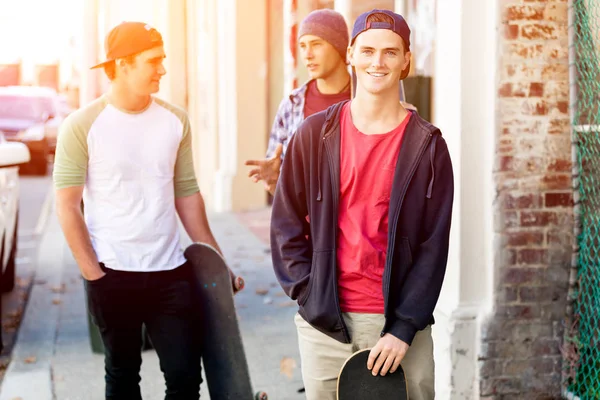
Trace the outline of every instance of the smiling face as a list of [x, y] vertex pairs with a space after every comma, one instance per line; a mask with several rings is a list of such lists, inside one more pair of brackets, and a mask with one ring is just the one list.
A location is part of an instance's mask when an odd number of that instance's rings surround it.
[[328, 42], [317, 36], [307, 34], [302, 36], [299, 40], [300, 56], [306, 67], [310, 78], [313, 79], [327, 79], [338, 68], [345, 65], [344, 61], [336, 49]]
[[142, 96], [149, 95], [158, 92], [160, 88], [160, 79], [167, 73], [162, 63], [166, 57], [163, 46], [158, 46], [145, 51], [137, 55], [131, 63], [125, 62], [122, 60], [117, 60], [117, 78], [126, 84], [134, 94]]
[[357, 36], [353, 45], [348, 50], [348, 56], [350, 63], [356, 72], [358, 90], [364, 90], [373, 94], [384, 94], [390, 92], [398, 92], [398, 86], [403, 71], [409, 66], [411, 54], [405, 50], [404, 43], [399, 35], [388, 29], [370, 29]]

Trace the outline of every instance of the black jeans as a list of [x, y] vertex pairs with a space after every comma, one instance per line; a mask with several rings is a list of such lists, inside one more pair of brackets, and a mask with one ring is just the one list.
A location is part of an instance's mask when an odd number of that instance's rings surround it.
[[105, 348], [106, 400], [142, 400], [139, 384], [140, 376], [142, 336], [142, 324], [145, 324], [152, 343], [158, 355], [166, 383], [166, 400], [197, 400], [202, 379], [200, 361], [201, 345], [198, 314], [198, 309], [195, 305], [191, 266], [187, 263], [173, 270], [156, 272], [127, 272], [112, 270], [100, 265], [107, 275], [95, 281], [86, 281], [85, 285], [88, 297], [88, 308], [95, 323], [99, 328]]

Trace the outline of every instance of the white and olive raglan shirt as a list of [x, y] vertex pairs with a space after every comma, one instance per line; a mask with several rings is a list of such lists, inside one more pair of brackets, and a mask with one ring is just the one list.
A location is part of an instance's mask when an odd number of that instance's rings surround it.
[[108, 268], [125, 271], [146, 272], [174, 269], [185, 262], [180, 241], [178, 221], [175, 206], [175, 198], [193, 195], [199, 191], [194, 172], [189, 119], [185, 111], [155, 98], [145, 110], [136, 113], [126, 112], [115, 107], [103, 96], [67, 117], [61, 127], [58, 138], [53, 176], [56, 189], [78, 186], [83, 186], [84, 216], [93, 247], [99, 260]]

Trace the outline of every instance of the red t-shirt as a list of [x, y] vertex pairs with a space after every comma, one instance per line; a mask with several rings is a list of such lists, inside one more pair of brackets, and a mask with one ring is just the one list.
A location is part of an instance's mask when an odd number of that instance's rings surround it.
[[350, 99], [350, 85], [346, 91], [335, 94], [324, 94], [320, 93], [317, 87], [316, 80], [311, 80], [308, 84], [305, 97], [304, 118], [306, 118], [315, 113], [322, 111], [339, 102]]
[[382, 279], [387, 251], [388, 213], [391, 189], [398, 155], [410, 114], [393, 130], [385, 134], [365, 135], [353, 125], [349, 101], [341, 110], [340, 199], [338, 219], [339, 232], [337, 253], [338, 263], [338, 293], [342, 312], [375, 313], [384, 314], [384, 302], [382, 288]]

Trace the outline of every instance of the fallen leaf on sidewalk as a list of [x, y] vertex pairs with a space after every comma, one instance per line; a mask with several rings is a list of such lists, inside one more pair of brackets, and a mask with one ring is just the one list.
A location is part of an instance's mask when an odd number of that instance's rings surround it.
[[60, 299], [53, 299], [52, 303], [55, 305], [59, 305], [62, 304], [62, 300]]
[[30, 356], [32, 357], [29, 357], [23, 360], [27, 364], [31, 364], [36, 363], [37, 359], [35, 356]]
[[288, 301], [282, 303], [279, 303], [278, 306], [282, 308], [291, 307], [292, 307], [296, 306], [296, 302], [292, 300]]
[[23, 398], [21, 397], [16, 397], [14, 398], [10, 399], [12, 400], [23, 400]]
[[268, 294], [269, 290], [270, 289], [261, 288], [257, 288], [255, 292], [256, 292], [257, 295], [265, 296], [264, 295]]
[[66, 289], [66, 285], [64, 284], [63, 284], [59, 286], [55, 286], [51, 288], [52, 292], [55, 293], [65, 293]]
[[296, 362], [293, 358], [285, 357], [281, 360], [280, 365], [280, 373], [287, 376], [290, 380], [292, 378], [294, 369], [297, 367]]
[[275, 297], [284, 297], [286, 296], [285, 292], [281, 291], [283, 292], [279, 292], [275, 294]]

